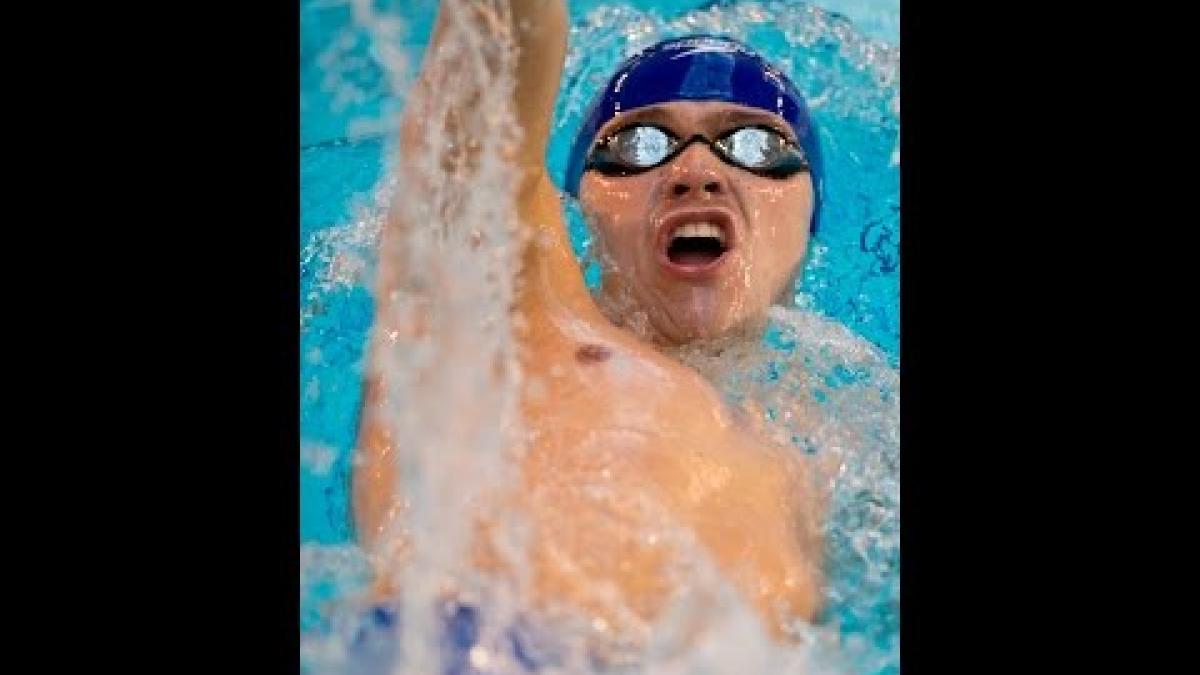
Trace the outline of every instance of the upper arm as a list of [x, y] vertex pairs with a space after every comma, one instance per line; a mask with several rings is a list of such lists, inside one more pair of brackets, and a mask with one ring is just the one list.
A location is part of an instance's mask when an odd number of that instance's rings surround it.
[[512, 5], [518, 55], [514, 101], [516, 115], [523, 132], [520, 156], [521, 164], [528, 168], [544, 168], [544, 158], [566, 51], [568, 22], [564, 0], [513, 0]]
[[[511, 44], [516, 54], [512, 110], [522, 132], [515, 157], [516, 162], [526, 170], [543, 168], [552, 117], [566, 51], [568, 22], [564, 0], [511, 0], [511, 15], [504, 16], [478, 2], [442, 2], [421, 72], [410, 95], [402, 120], [402, 152], [419, 151], [430, 137], [424, 127], [434, 121], [433, 111], [446, 105], [447, 117], [444, 121], [448, 135], [465, 135], [470, 147], [470, 136], [481, 124], [461, 123], [472, 115], [487, 114], [493, 111], [474, 110], [482, 97], [476, 85], [493, 86], [493, 81], [474, 82], [468, 73], [480, 64], [475, 57], [490, 61], [499, 57], [492, 50]], [[479, 47], [479, 54], [453, 48], [470, 37], [463, 30], [465, 26], [494, 39]]]

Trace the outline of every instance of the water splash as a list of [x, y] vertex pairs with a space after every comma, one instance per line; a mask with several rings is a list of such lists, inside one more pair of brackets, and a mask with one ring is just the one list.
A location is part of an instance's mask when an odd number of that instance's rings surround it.
[[[448, 597], [490, 608], [482, 623], [483, 643], [513, 619], [506, 598], [517, 592], [480, 575], [472, 567], [470, 542], [481, 498], [489, 491], [512, 480], [511, 451], [518, 437], [515, 390], [517, 374], [508, 308], [513, 300], [513, 272], [516, 268], [514, 173], [502, 158], [510, 155], [519, 134], [511, 108], [513, 60], [507, 3], [446, 1], [442, 5], [449, 31], [438, 53], [426, 58], [439, 60], [454, 74], [407, 103], [420, 109], [424, 124], [418, 148], [400, 148], [414, 160], [392, 170], [404, 186], [394, 191], [378, 254], [394, 266], [395, 284], [377, 299], [377, 367], [387, 386], [379, 414], [404, 451], [396, 453], [404, 511], [381, 536], [384, 541], [407, 541], [405, 561], [382, 558], [378, 568], [402, 594], [399, 640], [402, 672], [429, 673], [441, 668], [442, 624], [433, 612]], [[394, 90], [401, 90], [408, 82], [406, 57], [393, 41], [400, 34], [397, 19], [366, 0], [354, 4], [356, 19], [373, 30], [376, 59], [384, 65]], [[397, 340], [396, 331], [416, 326], [427, 327]]]

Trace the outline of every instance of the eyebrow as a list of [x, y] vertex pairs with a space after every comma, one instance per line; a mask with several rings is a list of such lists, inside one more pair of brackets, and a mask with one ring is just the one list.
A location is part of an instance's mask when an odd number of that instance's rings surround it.
[[670, 126], [678, 121], [665, 107], [658, 105], [647, 106], [633, 111], [617, 115], [605, 125], [602, 135], [608, 135], [615, 131], [639, 122], [646, 122], [657, 123]]
[[722, 123], [722, 130], [749, 124], [765, 125], [778, 131], [791, 140], [795, 140], [794, 134], [788, 124], [774, 115], [765, 111], [733, 110], [722, 113], [718, 116]]
[[[703, 118], [704, 126], [717, 129], [714, 133], [718, 134], [738, 126], [750, 124], [765, 125], [778, 131], [795, 143], [796, 137], [788, 124], [767, 111], [734, 109], [710, 113]], [[657, 123], [672, 129], [678, 125], [678, 120], [667, 107], [660, 105], [652, 105], [616, 116], [606, 125], [602, 135], [608, 135], [616, 131], [637, 123]]]

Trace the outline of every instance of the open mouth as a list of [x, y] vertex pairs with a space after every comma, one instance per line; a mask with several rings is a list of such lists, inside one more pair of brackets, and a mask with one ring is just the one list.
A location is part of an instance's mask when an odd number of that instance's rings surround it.
[[709, 265], [721, 257], [728, 249], [726, 236], [720, 227], [712, 223], [703, 222], [701, 223], [690, 223], [677, 227], [671, 235], [667, 251], [667, 257], [673, 264], [686, 267], [701, 267]]
[[732, 219], [729, 213], [722, 209], [678, 211], [665, 218], [660, 228], [660, 253], [663, 264], [672, 272], [689, 277], [695, 277], [715, 270], [734, 247]]

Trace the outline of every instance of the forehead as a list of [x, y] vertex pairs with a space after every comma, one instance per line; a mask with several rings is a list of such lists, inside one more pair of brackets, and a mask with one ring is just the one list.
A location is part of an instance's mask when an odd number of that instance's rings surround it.
[[714, 133], [736, 126], [751, 124], [764, 124], [775, 128], [794, 139], [794, 132], [786, 120], [775, 114], [761, 109], [723, 101], [674, 101], [651, 105], [620, 113], [606, 123], [597, 133], [599, 137], [632, 123], [652, 123], [661, 125], [682, 134], [691, 132]]

